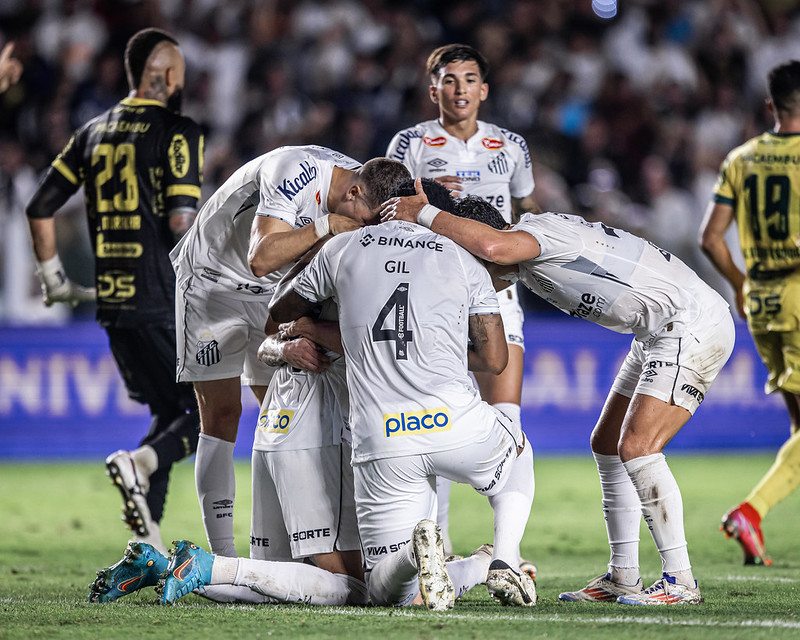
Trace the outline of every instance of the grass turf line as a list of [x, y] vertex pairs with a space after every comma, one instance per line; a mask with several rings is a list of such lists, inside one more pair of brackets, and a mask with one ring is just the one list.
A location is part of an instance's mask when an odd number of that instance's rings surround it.
[[[183, 637], [189, 629], [195, 638], [228, 636], [351, 637], [467, 638], [541, 636], [574, 640], [575, 634], [597, 638], [638, 639], [655, 635], [671, 638], [800, 638], [800, 552], [796, 543], [796, 529], [800, 519], [800, 496], [792, 496], [770, 514], [765, 523], [767, 546], [776, 563], [772, 568], [742, 567], [739, 547], [718, 532], [720, 514], [744, 495], [772, 461], [771, 456], [670, 456], [670, 463], [682, 488], [690, 552], [706, 603], [697, 607], [639, 608], [557, 602], [557, 593], [582, 587], [588, 579], [604, 571], [608, 555], [596, 471], [590, 458], [542, 458], [536, 460], [537, 498], [521, 551], [539, 566], [539, 604], [531, 610], [501, 608], [489, 599], [481, 587], [474, 590], [449, 613], [439, 614], [426, 611], [335, 607], [216, 605], [191, 595], [172, 608], [155, 607], [152, 588], [105, 606], [85, 603], [87, 588], [96, 570], [117, 560], [125, 547], [126, 531], [118, 520], [119, 496], [104, 476], [102, 463], [60, 464], [0, 464], [0, 507], [4, 516], [0, 522], [0, 638]], [[185, 537], [204, 543], [190, 464], [184, 463], [175, 470], [162, 529], [166, 538]], [[491, 519], [486, 501], [464, 486], [453, 488], [451, 533], [457, 551], [466, 553], [491, 538]], [[237, 465], [236, 538], [239, 552], [246, 555], [249, 530], [249, 465]], [[661, 566], [647, 529], [642, 527], [641, 564], [645, 584], [657, 579]]]

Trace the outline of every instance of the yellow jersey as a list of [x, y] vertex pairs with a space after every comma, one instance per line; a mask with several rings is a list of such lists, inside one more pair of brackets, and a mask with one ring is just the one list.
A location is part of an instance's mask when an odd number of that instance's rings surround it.
[[780, 276], [800, 265], [800, 133], [785, 134], [765, 132], [731, 151], [723, 162], [714, 191], [714, 202], [732, 206], [736, 217], [740, 245], [744, 256], [749, 277], [759, 279], [772, 276]]

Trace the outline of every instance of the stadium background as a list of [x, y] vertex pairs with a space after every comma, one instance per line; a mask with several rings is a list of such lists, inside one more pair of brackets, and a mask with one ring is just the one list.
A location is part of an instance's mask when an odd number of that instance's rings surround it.
[[[772, 124], [764, 107], [766, 73], [774, 64], [800, 55], [800, 10], [793, 0], [622, 0], [617, 17], [603, 21], [593, 14], [589, 0], [406, 2], [361, 1], [73, 0], [4, 0], [0, 5], [0, 36], [16, 41], [16, 54], [26, 66], [22, 81], [0, 98], [0, 458], [99, 458], [115, 448], [133, 446], [145, 431], [146, 411], [127, 400], [102, 333], [92, 322], [92, 306], [44, 308], [40, 300], [23, 208], [42, 173], [74, 129], [127, 94], [121, 54], [128, 36], [144, 26], [160, 26], [177, 34], [188, 63], [184, 112], [202, 124], [207, 133], [204, 199], [241, 163], [282, 144], [322, 143], [362, 160], [382, 154], [395, 131], [436, 115], [428, 96], [423, 61], [436, 44], [458, 41], [478, 46], [491, 61], [490, 95], [480, 115], [525, 136], [533, 153], [537, 199], [544, 209], [573, 212], [639, 233], [681, 257], [727, 297], [731, 293], [697, 249], [696, 234], [721, 161], [728, 150]], [[526, 296], [526, 362], [522, 418], [538, 451], [585, 451], [588, 435], [630, 339], [563, 316]], [[762, 395], [763, 371], [743, 323], [738, 325], [736, 351], [696, 418], [670, 447], [674, 449], [774, 448], [786, 438], [787, 422], [780, 400]], [[71, 276], [90, 284], [92, 269], [81, 197], [74, 197], [58, 215], [60, 252]], [[248, 401], [238, 452], [247, 455], [246, 423], [254, 423], [255, 406]]]

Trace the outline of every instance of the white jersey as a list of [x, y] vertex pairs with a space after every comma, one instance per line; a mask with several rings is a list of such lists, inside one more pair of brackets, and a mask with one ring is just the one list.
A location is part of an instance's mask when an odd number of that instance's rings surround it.
[[512, 222], [511, 197], [522, 198], [531, 194], [534, 189], [531, 160], [527, 144], [522, 136], [492, 124], [478, 121], [478, 132], [466, 141], [453, 137], [441, 125], [438, 120], [429, 120], [395, 134], [386, 152], [388, 158], [402, 162], [414, 177], [435, 178], [446, 175], [455, 175], [462, 179], [463, 193], [479, 196], [487, 200], [499, 210], [507, 222]]
[[339, 307], [339, 320], [347, 366], [347, 383], [350, 393], [350, 421], [354, 462], [452, 449], [466, 444], [476, 437], [485, 437], [488, 408], [474, 389], [467, 370], [468, 321], [471, 314], [499, 313], [498, 301], [487, 272], [474, 257], [453, 242], [418, 225], [395, 221], [337, 236], [328, 242], [304, 271], [293, 282], [294, 291], [311, 302], [334, 297]]
[[609, 227], [599, 222], [591, 223], [578, 216], [555, 213], [525, 214], [513, 230], [529, 233], [537, 240], [541, 248], [540, 257], [519, 264], [518, 278], [528, 288], [569, 315], [586, 319], [618, 332], [635, 334], [637, 340], [644, 341], [670, 324], [673, 337], [683, 336], [687, 324], [695, 320], [704, 304], [721, 300], [720, 296], [678, 258], [644, 239], [619, 229]]
[[196, 275], [195, 285], [239, 298], [250, 299], [259, 295], [271, 296], [277, 283], [291, 265], [261, 278], [253, 275], [248, 262], [248, 250], [252, 221], [256, 215], [276, 217], [297, 229], [328, 213], [326, 203], [334, 165], [353, 170], [360, 166], [358, 162], [340, 153], [318, 146], [280, 147], [249, 162], [233, 173], [202, 207], [194, 224], [169, 255], [179, 276]]

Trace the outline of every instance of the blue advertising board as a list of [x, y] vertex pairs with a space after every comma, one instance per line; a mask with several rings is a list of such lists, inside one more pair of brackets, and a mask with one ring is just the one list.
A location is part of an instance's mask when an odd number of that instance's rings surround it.
[[[109, 350], [105, 333], [92, 322], [53, 327], [0, 327], [0, 459], [99, 458], [118, 448], [133, 448], [148, 429], [149, 419], [146, 408], [129, 400]], [[630, 344], [631, 336], [619, 335], [586, 322], [565, 317], [529, 316], [525, 326], [526, 347], [522, 410], [523, 424], [538, 453], [588, 452], [588, 438], [616, 372]], [[737, 342], [733, 355], [694, 418], [671, 443], [668, 449], [775, 449], [788, 437], [788, 422], [781, 398], [763, 395], [765, 372], [745, 326], [737, 323]], [[236, 451], [239, 456], [248, 456], [258, 409], [250, 391], [243, 389], [244, 408]]]

